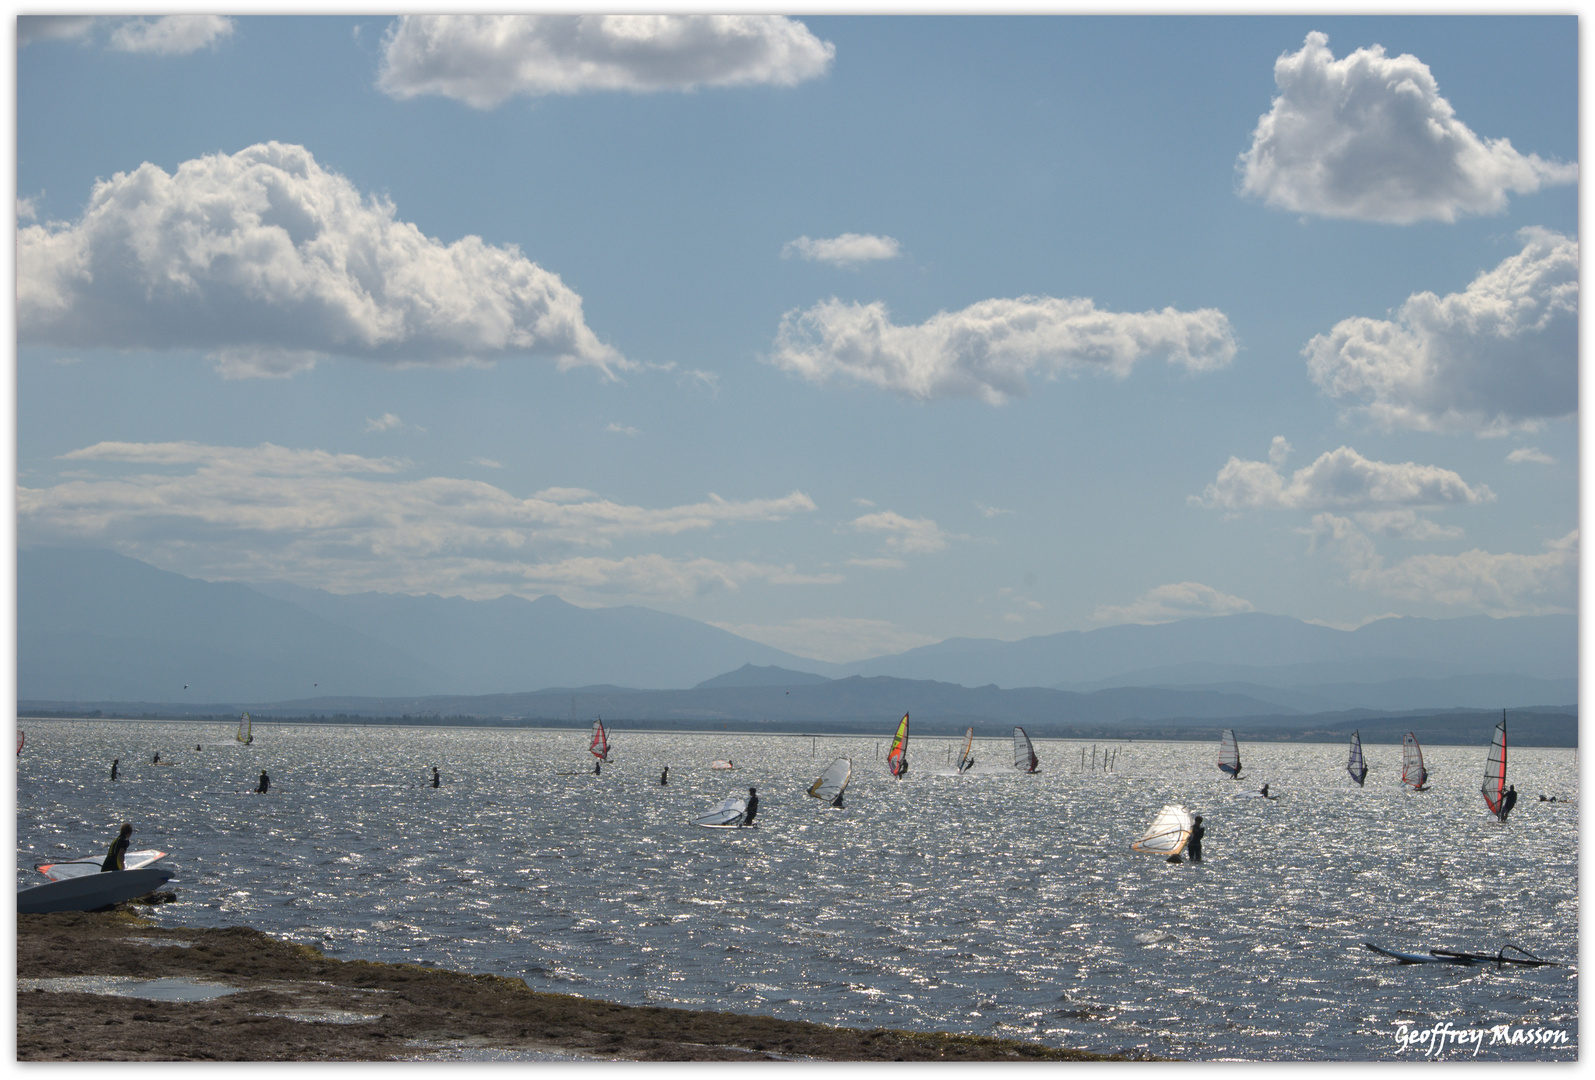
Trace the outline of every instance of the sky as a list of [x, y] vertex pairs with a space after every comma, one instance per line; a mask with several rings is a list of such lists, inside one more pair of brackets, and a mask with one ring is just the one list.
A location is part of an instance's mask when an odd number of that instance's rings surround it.
[[553, 594], [585, 607], [636, 604], [691, 617], [806, 657], [847, 662], [955, 637], [1000, 639], [1258, 610], [1349, 629], [1385, 615], [1449, 617], [1577, 610], [1577, 18], [1469, 17], [375, 16], [23, 18], [16, 52], [16, 542], [105, 547], [194, 578], [485, 598]]

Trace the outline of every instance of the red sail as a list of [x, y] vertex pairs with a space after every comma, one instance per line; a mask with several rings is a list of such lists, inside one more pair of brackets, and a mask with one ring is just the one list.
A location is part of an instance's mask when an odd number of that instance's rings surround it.
[[1506, 774], [1507, 764], [1507, 746], [1505, 720], [1504, 714], [1502, 719], [1496, 726], [1491, 750], [1487, 760], [1481, 792], [1490, 812], [1498, 817], [1500, 816], [1503, 796], [1507, 786]]
[[887, 756], [887, 763], [892, 776], [900, 778], [906, 768], [907, 763], [906, 754], [909, 726], [909, 714], [905, 713], [898, 727]]

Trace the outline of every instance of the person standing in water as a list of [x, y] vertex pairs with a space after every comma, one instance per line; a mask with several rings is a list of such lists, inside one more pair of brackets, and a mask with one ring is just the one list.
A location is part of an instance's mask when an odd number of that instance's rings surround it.
[[601, 760], [595, 760], [595, 765], [593, 771], [594, 775], [601, 775]]
[[659, 781], [661, 786], [666, 786], [668, 783], [668, 774], [669, 770], [668, 766], [665, 766], [661, 774]]
[[742, 824], [749, 826], [753, 825], [758, 810], [759, 800], [755, 788], [751, 787], [748, 790], [749, 794]]
[[1193, 820], [1193, 826], [1190, 838], [1187, 846], [1187, 850], [1193, 863], [1198, 863], [1202, 861], [1202, 840], [1205, 835], [1202, 816], [1195, 816]]
[[118, 778], [118, 773], [119, 759], [113, 759], [111, 770], [110, 779], [115, 782]]
[[436, 788], [440, 787], [440, 776], [438, 766], [432, 766], [432, 786]]
[[124, 857], [129, 845], [133, 826], [129, 823], [123, 823], [117, 837], [111, 844], [106, 857], [101, 866], [101, 872], [111, 872], [125, 870]]
[[157, 750], [154, 755], [152, 759], [152, 764], [160, 764], [160, 754]]
[[263, 794], [268, 792], [270, 785], [270, 781], [267, 773], [263, 770], [260, 775], [259, 781], [254, 793]]
[[1269, 784], [1265, 783], [1260, 790], [1260, 795], [1265, 798], [1269, 798]]

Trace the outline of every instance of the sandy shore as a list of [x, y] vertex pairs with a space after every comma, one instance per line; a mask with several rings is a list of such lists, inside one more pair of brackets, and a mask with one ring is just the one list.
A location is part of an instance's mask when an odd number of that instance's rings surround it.
[[[17, 916], [17, 1056], [20, 1061], [76, 1060], [237, 1061], [407, 1060], [436, 1058], [676, 1061], [706, 1060], [969, 1061], [1127, 1060], [1119, 1057], [976, 1036], [843, 1028], [743, 1014], [613, 1004], [571, 995], [536, 992], [517, 980], [409, 965], [330, 959], [309, 946], [288, 944], [246, 927], [208, 928], [163, 927], [128, 909], [110, 912]], [[237, 991], [203, 1000], [152, 1000], [125, 994], [129, 979], [166, 979], [175, 994], [190, 995], [229, 988]]]

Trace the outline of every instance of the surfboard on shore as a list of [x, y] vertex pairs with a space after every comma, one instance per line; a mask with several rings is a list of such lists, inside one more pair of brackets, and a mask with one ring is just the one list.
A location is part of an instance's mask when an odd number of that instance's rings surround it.
[[82, 911], [91, 911], [148, 894], [174, 877], [171, 872], [151, 867], [107, 872], [72, 877], [23, 890], [18, 893], [18, 914]]

